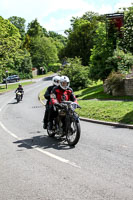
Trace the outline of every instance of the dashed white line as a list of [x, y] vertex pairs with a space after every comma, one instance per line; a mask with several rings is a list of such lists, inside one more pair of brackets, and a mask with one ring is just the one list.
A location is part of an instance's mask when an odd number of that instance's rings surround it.
[[79, 166], [75, 163], [63, 158], [49, 152], [37, 147], [30, 146], [30, 144], [29, 144], [22, 140], [24, 139], [20, 138], [13, 133], [5, 127], [3, 123], [0, 121], [0, 125], [3, 129], [4, 130], [13, 137], [18, 140], [20, 140], [25, 144], [29, 146], [42, 153], [46, 155], [59, 161], [64, 163], [68, 164], [77, 168], [82, 168]]

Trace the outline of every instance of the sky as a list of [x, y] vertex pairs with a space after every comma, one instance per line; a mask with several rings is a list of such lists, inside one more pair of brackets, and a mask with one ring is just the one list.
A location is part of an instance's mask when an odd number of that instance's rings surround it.
[[23, 17], [26, 21], [26, 25], [32, 21], [36, 18], [42, 27], [46, 28], [47, 31], [54, 31], [60, 34], [64, 34], [64, 30], [69, 29], [71, 26], [70, 20], [74, 17], [81, 17], [85, 12], [92, 11], [101, 14], [116, 13], [119, 9], [119, 8], [132, 6], [133, 0], [0, 0], [0, 16], [1, 16], [5, 19], [7, 19], [12, 16]]

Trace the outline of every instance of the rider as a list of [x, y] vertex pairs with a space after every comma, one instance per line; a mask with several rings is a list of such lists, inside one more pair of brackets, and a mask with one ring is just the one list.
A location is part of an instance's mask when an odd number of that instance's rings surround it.
[[59, 85], [60, 77], [61, 76], [56, 75], [58, 76], [54, 76], [52, 80], [53, 84], [53, 85], [48, 87], [44, 95], [45, 99], [47, 99], [46, 108], [43, 121], [44, 125], [43, 123], [43, 128], [46, 129], [47, 127], [48, 120], [49, 110], [50, 98], [50, 94], [52, 90], [54, 87]]
[[[77, 103], [77, 100], [73, 92], [72, 88], [69, 87], [70, 83], [70, 81], [68, 77], [66, 76], [62, 76], [61, 75], [60, 80], [59, 86], [53, 88], [53, 91], [52, 89], [50, 97], [51, 99], [51, 105], [60, 106], [62, 106], [59, 104], [63, 101], [69, 101], [69, 100]], [[49, 129], [50, 130], [52, 129], [52, 125], [53, 119], [56, 114], [53, 108], [53, 106], [51, 106], [50, 109], [49, 116], [49, 120], [50, 124]]]
[[21, 100], [22, 100], [24, 92], [23, 88], [21, 84], [19, 84], [17, 89], [15, 90], [16, 96], [17, 99], [17, 92], [20, 92], [21, 94]]

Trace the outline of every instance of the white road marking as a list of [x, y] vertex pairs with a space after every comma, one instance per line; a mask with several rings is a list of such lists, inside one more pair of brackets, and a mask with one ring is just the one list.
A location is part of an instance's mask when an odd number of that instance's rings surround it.
[[5, 127], [3, 123], [0, 121], [0, 126], [9, 134], [13, 137], [18, 140], [22, 140], [20, 141], [27, 145], [36, 150], [46, 155], [59, 161], [64, 163], [68, 164], [77, 168], [82, 168], [79, 166], [75, 164], [77, 163], [75, 163], [63, 158], [49, 152], [37, 147], [34, 147], [27, 143], [21, 138], [20, 138], [13, 133]]
[[4, 104], [4, 105], [0, 107], [0, 113], [4, 108], [5, 106], [15, 98], [13, 96], [13, 99], [12, 97], [10, 101], [9, 100], [5, 103]]

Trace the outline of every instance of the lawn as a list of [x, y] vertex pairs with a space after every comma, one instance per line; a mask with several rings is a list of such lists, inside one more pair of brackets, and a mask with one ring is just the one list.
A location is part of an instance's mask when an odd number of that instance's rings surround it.
[[[0, 85], [0, 93], [8, 92], [9, 91], [14, 90], [18, 87], [19, 83], [15, 83], [17, 84], [8, 84], [8, 86], [6, 90], [6, 86], [4, 83], [1, 87]], [[31, 81], [22, 83], [20, 84], [23, 86], [31, 84], [34, 84], [32, 83], [34, 82]]]
[[79, 104], [81, 107], [81, 109], [77, 109], [77, 111], [81, 117], [82, 117], [99, 120], [114, 122], [130, 124], [133, 124], [133, 102], [127, 101], [116, 101], [108, 100], [110, 101], [85, 100], [78, 100]]
[[78, 91], [75, 92], [76, 97], [77, 95], [78, 101], [79, 103], [82, 108], [82, 109], [76, 111], [78, 112], [80, 116], [87, 118], [99, 120], [114, 122], [130, 124], [133, 124], [133, 97], [131, 96], [118, 96], [114, 97], [110, 95], [105, 94], [103, 90], [103, 86], [100, 82], [98, 83], [93, 85], [85, 89]]
[[[84, 89], [79, 91], [75, 91], [74, 94], [77, 96], [78, 102], [81, 107], [81, 109], [77, 109], [78, 114], [79, 112], [80, 117], [82, 117], [99, 120], [114, 122], [121, 123], [129, 124], [133, 124], [133, 97], [128, 96], [124, 96], [120, 97], [118, 96], [114, 97], [110, 95], [105, 94], [103, 90], [103, 86], [101, 82], [96, 82], [98, 83], [94, 83], [87, 88]], [[40, 99], [44, 100], [44, 94], [47, 88], [43, 88], [45, 89], [40, 93]]]

